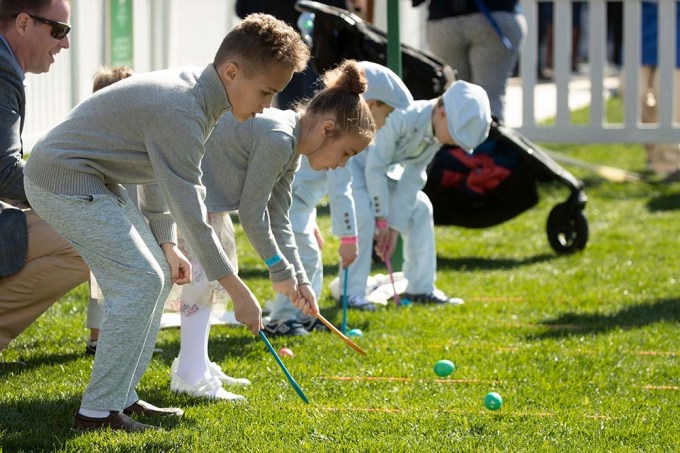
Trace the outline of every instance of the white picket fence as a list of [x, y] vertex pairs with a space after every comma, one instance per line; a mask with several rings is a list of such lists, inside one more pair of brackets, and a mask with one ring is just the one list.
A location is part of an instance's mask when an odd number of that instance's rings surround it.
[[[520, 57], [520, 79], [512, 82], [521, 86], [521, 96], [508, 98], [508, 110], [517, 114], [507, 121], [532, 140], [540, 142], [582, 143], [587, 142], [680, 142], [680, 125], [673, 122], [674, 105], [673, 82], [676, 25], [674, 20], [676, 4], [674, 0], [659, 0], [659, 66], [661, 94], [658, 100], [659, 124], [641, 124], [640, 119], [639, 67], [640, 57], [640, 0], [624, 0], [624, 65], [621, 74], [626, 83], [623, 91], [624, 121], [621, 125], [606, 123], [604, 116], [606, 97], [609, 91], [606, 85], [606, 0], [589, 0], [584, 33], [588, 41], [588, 73], [576, 80], [570, 72], [571, 32], [571, 0], [554, 0], [554, 83], [547, 92], [545, 84], [537, 84], [538, 38], [538, 0], [520, 0], [528, 25], [528, 36]], [[203, 65], [212, 60], [215, 51], [224, 35], [238, 20], [234, 12], [234, 0], [134, 0], [134, 69], [140, 72], [187, 64]], [[90, 94], [92, 76], [96, 69], [105, 63], [105, 8], [107, 0], [71, 0], [73, 26], [71, 48], [60, 53], [49, 74], [27, 75], [27, 116], [24, 133], [25, 150], [29, 150], [40, 135], [62, 119], [72, 107]], [[425, 49], [426, 10], [422, 7], [413, 9], [409, 0], [399, 0], [401, 12], [401, 36], [403, 42]], [[590, 92], [589, 124], [573, 125], [570, 119], [570, 102], [576, 90]], [[378, 27], [386, 29], [386, 0], [375, 0], [375, 22]], [[555, 114], [555, 123], [550, 125], [539, 124], [544, 105], [550, 105]]]
[[[606, 48], [606, 0], [589, 0], [587, 17], [588, 56], [590, 99], [589, 123], [585, 125], [575, 125], [571, 123], [569, 107], [570, 86], [574, 83], [570, 74], [570, 60], [572, 11], [568, 0], [556, 0], [554, 8], [554, 76], [556, 91], [556, 99], [543, 99], [535, 97], [538, 29], [537, 1], [533, 0], [522, 0], [522, 5], [529, 24], [529, 32], [520, 60], [522, 80], [522, 125], [518, 129], [533, 140], [570, 143], [611, 142], [646, 143], [657, 142], [680, 142], [680, 125], [673, 122], [673, 113], [679, 106], [673, 106], [674, 92], [673, 75], [675, 66], [676, 0], [658, 0], [659, 14], [659, 61], [660, 91], [662, 95], [658, 97], [659, 124], [641, 124], [640, 119], [641, 93], [639, 93], [639, 78], [641, 39], [641, 2], [637, 0], [623, 0], [624, 24], [624, 47], [622, 77], [625, 82], [623, 93], [624, 120], [622, 124], [607, 123], [605, 119], [605, 100], [608, 90], [605, 86]], [[556, 102], [555, 124], [549, 126], [537, 125], [535, 112], [536, 105], [545, 102]]]

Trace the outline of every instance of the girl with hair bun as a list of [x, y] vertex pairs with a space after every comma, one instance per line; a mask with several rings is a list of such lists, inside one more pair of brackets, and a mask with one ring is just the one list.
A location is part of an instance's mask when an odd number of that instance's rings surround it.
[[[330, 207], [332, 233], [340, 238], [338, 249], [341, 267], [341, 275], [351, 275], [362, 272], [356, 263], [368, 260], [370, 270], [371, 245], [359, 248], [359, 241], [367, 234], [372, 235], [373, 231], [363, 231], [362, 225], [366, 223], [357, 218], [358, 207], [369, 204], [369, 200], [354, 200], [354, 183], [350, 169], [356, 165], [356, 161], [365, 158], [363, 154], [351, 161], [347, 167], [329, 171], [313, 171], [308, 158], [301, 158], [301, 168], [297, 171], [293, 185], [293, 198], [289, 215], [299, 254], [315, 294], [319, 297], [322, 291], [323, 275], [322, 247], [323, 240], [316, 224], [316, 206], [327, 194]], [[388, 117], [394, 110], [407, 108], [413, 100], [412, 95], [396, 73], [381, 65], [363, 60], [358, 65], [364, 77], [356, 80], [366, 81], [367, 87], [358, 87], [369, 108], [378, 129], [384, 125]], [[269, 319], [263, 326], [268, 335], [303, 336], [313, 331], [326, 329], [318, 319], [304, 314], [294, 306], [293, 301], [279, 294], [271, 307]], [[369, 311], [375, 310], [375, 305], [362, 297], [348, 298], [348, 308]], [[362, 287], [367, 283], [365, 278]], [[372, 218], [370, 211], [367, 215]]]
[[[363, 151], [374, 137], [376, 127], [368, 106], [361, 95], [366, 89], [366, 80], [355, 61], [345, 61], [339, 67], [323, 75], [325, 87], [316, 93], [309, 102], [295, 110], [268, 109], [241, 123], [228, 113], [220, 120], [205, 145], [206, 151], [202, 166], [209, 222], [215, 230], [218, 237], [234, 242], [233, 231], [220, 231], [220, 226], [230, 225], [229, 212], [237, 210], [241, 225], [249, 240], [267, 268], [275, 291], [296, 302], [307, 316], [318, 313], [317, 300], [299, 256], [289, 217], [293, 180], [303, 155], [314, 170], [328, 170], [344, 167], [349, 158]], [[215, 282], [208, 282], [199, 263], [188, 246], [180, 238], [180, 245], [192, 264], [192, 283], [183, 287], [180, 297], [181, 315], [181, 346], [178, 358], [174, 360], [171, 369], [171, 391], [205, 398], [238, 401], [245, 397], [225, 391], [221, 384], [239, 384], [248, 380], [237, 380], [228, 376], [208, 358], [207, 350], [212, 294], [216, 287]]]

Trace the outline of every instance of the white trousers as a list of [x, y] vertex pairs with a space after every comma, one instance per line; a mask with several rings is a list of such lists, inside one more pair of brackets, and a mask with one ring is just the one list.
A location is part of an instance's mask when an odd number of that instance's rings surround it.
[[[431, 293], [435, 288], [436, 272], [436, 250], [434, 233], [433, 210], [431, 203], [425, 193], [419, 190], [415, 208], [406, 227], [401, 233], [404, 243], [403, 251], [404, 255], [403, 272], [408, 281], [406, 293], [417, 294]], [[352, 186], [355, 201], [359, 246], [359, 253], [357, 258], [348, 269], [348, 274], [347, 290], [348, 296], [365, 296], [367, 281], [371, 269], [373, 242], [375, 230], [375, 221], [370, 203], [370, 197], [365, 186], [357, 184]], [[344, 272], [340, 272], [340, 284], [344, 286]]]

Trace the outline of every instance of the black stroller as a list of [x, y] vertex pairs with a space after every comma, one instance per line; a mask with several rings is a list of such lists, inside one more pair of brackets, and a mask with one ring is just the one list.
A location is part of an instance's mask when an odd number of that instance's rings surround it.
[[[424, 189], [434, 206], [434, 220], [436, 225], [455, 225], [470, 228], [483, 228], [499, 224], [514, 217], [536, 205], [538, 201], [537, 182], [559, 181], [570, 190], [568, 198], [551, 210], [547, 222], [547, 234], [550, 245], [558, 253], [572, 253], [584, 248], [588, 240], [588, 222], [583, 212], [587, 198], [583, 190], [584, 184], [558, 164], [535, 145], [516, 131], [494, 122], [491, 127], [489, 138], [469, 155], [459, 148], [443, 146], [429, 166], [428, 181]], [[298, 0], [296, 8], [300, 11], [314, 13], [313, 47], [312, 51], [314, 68], [319, 74], [335, 66], [342, 60], [348, 58], [386, 64], [387, 46], [387, 35], [349, 11], [306, 0]], [[416, 99], [432, 99], [442, 94], [453, 79], [453, 71], [442, 60], [427, 52], [402, 44], [402, 79]]]

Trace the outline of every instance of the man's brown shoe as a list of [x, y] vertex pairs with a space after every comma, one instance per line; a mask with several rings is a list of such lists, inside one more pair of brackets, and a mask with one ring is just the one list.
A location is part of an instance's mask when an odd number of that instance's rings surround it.
[[73, 418], [73, 422], [72, 426], [74, 430], [89, 430], [104, 429], [108, 428], [114, 430], [121, 430], [131, 432], [135, 432], [149, 430], [162, 430], [159, 427], [138, 422], [129, 417], [121, 412], [110, 412], [109, 416], [102, 418], [94, 418], [85, 416], [76, 411]]
[[139, 399], [138, 401], [124, 409], [123, 413], [128, 416], [132, 415], [151, 416], [174, 416], [181, 417], [183, 414], [183, 410], [178, 408], [160, 408]]

